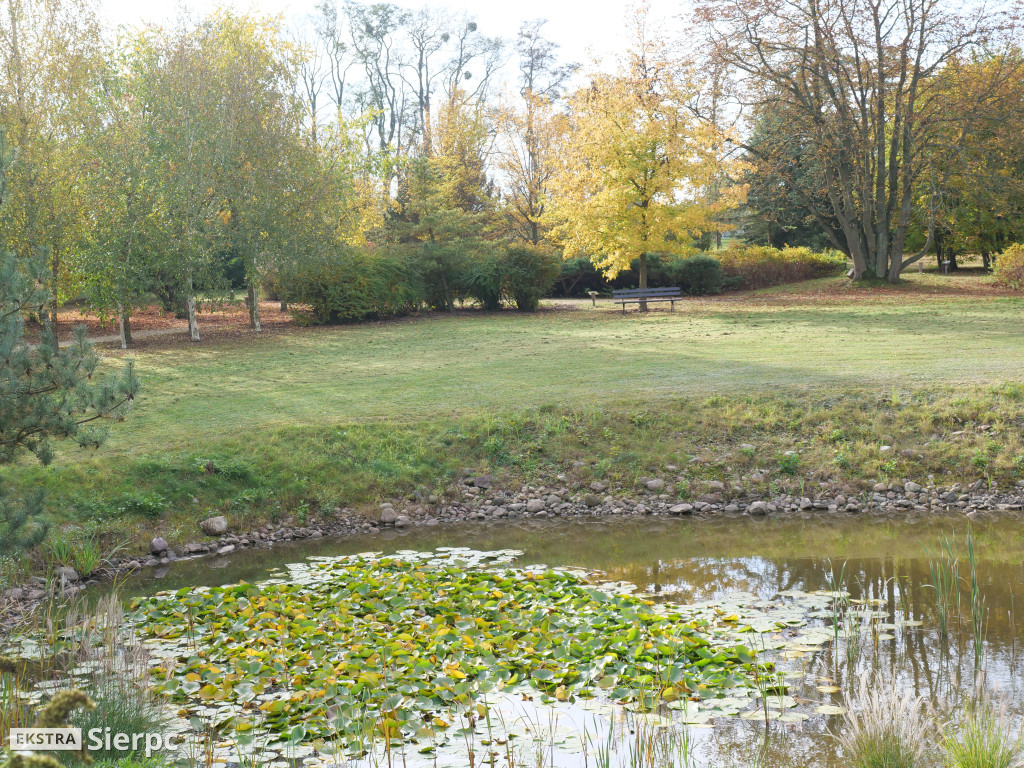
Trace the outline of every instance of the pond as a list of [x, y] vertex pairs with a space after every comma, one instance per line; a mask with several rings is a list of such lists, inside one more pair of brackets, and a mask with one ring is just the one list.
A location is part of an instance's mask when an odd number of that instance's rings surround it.
[[[246, 550], [226, 556], [174, 563], [130, 582], [123, 594], [145, 596], [157, 591], [265, 580], [272, 572], [310, 556], [329, 557], [366, 552], [431, 552], [456, 546], [478, 551], [520, 551], [514, 566], [540, 563], [601, 571], [605, 580], [632, 583], [643, 597], [665, 606], [718, 603], [731, 612], [734, 604], [791, 611], [794, 604], [810, 606], [800, 628], [765, 633], [786, 685], [787, 705], [800, 716], [773, 718], [768, 725], [751, 710], [732, 717], [691, 718], [684, 728], [694, 765], [838, 768], [843, 765], [835, 734], [843, 727], [844, 692], [856, 689], [862, 676], [916, 692], [937, 708], [952, 709], [969, 696], [977, 680], [976, 656], [986, 685], [1015, 714], [1024, 710], [1018, 634], [1024, 633], [1024, 614], [1016, 609], [1017, 592], [1024, 591], [1024, 526], [1016, 519], [976, 521], [936, 516], [898, 521], [864, 516], [781, 520], [616, 519], [587, 522], [537, 521], [391, 530], [378, 535], [350, 539], [293, 542], [267, 550]], [[610, 765], [642, 764], [630, 757], [647, 725], [680, 720], [679, 709], [621, 720], [612, 709], [557, 698], [542, 704], [525, 696], [507, 705], [511, 716], [529, 723], [534, 744], [513, 761], [502, 750], [494, 765], [600, 765], [600, 744], [609, 728], [616, 729], [619, 746]], [[957, 551], [960, 586], [950, 597], [943, 633], [935, 570], [943, 561], [943, 540]], [[840, 631], [809, 595], [839, 589], [850, 595], [842, 601], [848, 611]], [[378, 764], [457, 765], [460, 759], [431, 752], [423, 761], [378, 757]], [[802, 646], [799, 638], [825, 630], [836, 633], [836, 641]], [[978, 638], [972, 624], [971, 601], [984, 622]], [[972, 594], [968, 530], [975, 568]], [[574, 730], [587, 732], [589, 740], [565, 736]]]

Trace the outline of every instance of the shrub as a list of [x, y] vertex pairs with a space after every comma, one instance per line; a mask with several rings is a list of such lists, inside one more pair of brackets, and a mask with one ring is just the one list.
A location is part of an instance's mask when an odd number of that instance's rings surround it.
[[380, 254], [362, 251], [343, 250], [334, 253], [311, 256], [279, 276], [280, 297], [292, 304], [305, 305], [295, 313], [312, 324], [325, 324], [379, 317], [402, 315], [417, 310], [423, 301], [423, 288], [420, 274], [416, 266], [399, 254]]
[[1005, 249], [996, 259], [994, 274], [996, 283], [1014, 290], [1024, 290], [1024, 245], [1014, 244]]
[[494, 250], [472, 259], [459, 278], [459, 284], [465, 294], [479, 302], [486, 311], [495, 311], [500, 309], [504, 282], [504, 267], [500, 251]]
[[552, 296], [569, 297], [586, 297], [588, 291], [604, 291], [608, 289], [608, 284], [601, 273], [587, 256], [578, 256], [562, 261], [559, 272], [555, 279], [552, 291]]
[[714, 253], [721, 263], [725, 277], [735, 279], [742, 288], [749, 289], [765, 288], [781, 284], [841, 274], [846, 269], [846, 258], [836, 251], [817, 253], [805, 247], [790, 247], [779, 249], [767, 246], [737, 245]]
[[525, 244], [511, 244], [503, 247], [497, 247], [472, 259], [464, 271], [459, 283], [465, 294], [479, 302], [486, 311], [499, 310], [503, 301], [514, 304], [519, 311], [536, 311], [539, 299], [550, 290], [560, 268], [558, 256], [547, 248]]
[[559, 256], [553, 251], [542, 246], [512, 244], [506, 250], [504, 260], [505, 281], [504, 292], [519, 311], [530, 312], [537, 310], [540, 298], [549, 292], [559, 274], [561, 266]]
[[678, 261], [669, 267], [669, 274], [673, 279], [673, 283], [679, 286], [683, 293], [690, 295], [706, 295], [721, 294], [723, 287], [723, 276], [721, 263], [717, 259], [707, 255], [697, 255]]

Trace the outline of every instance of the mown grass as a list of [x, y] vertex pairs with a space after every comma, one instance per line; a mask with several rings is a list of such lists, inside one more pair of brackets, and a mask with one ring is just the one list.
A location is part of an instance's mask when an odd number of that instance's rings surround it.
[[[135, 411], [99, 452], [84, 454], [68, 449], [47, 469], [25, 463], [10, 473], [14, 486], [45, 485], [55, 516], [101, 530], [138, 531], [189, 525], [212, 509], [262, 516], [306, 514], [338, 504], [359, 505], [383, 496], [442, 490], [463, 466], [531, 480], [568, 470], [574, 461], [586, 462], [574, 475], [626, 482], [676, 464], [683, 479], [673, 489], [681, 496], [697, 493], [703, 479], [731, 479], [761, 471], [775, 487], [827, 480], [854, 484], [889, 478], [992, 479], [1005, 482], [1024, 475], [1024, 299], [1000, 296], [917, 295], [913, 291], [804, 296], [790, 289], [715, 300], [686, 301], [677, 311], [622, 315], [609, 306], [544, 311], [535, 315], [465, 313], [201, 343], [131, 352], [144, 388]], [[836, 290], [835, 280], [804, 283], [804, 291]]]

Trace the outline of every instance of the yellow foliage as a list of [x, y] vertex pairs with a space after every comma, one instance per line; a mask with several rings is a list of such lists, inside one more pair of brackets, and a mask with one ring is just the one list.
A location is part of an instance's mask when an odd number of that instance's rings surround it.
[[661, 45], [647, 37], [643, 12], [638, 17], [636, 44], [614, 74], [594, 73], [590, 85], [571, 96], [569, 126], [558, 152], [557, 168], [551, 183], [550, 216], [554, 237], [563, 247], [566, 258], [586, 253], [610, 279], [648, 252], [684, 254], [691, 250], [692, 235], [729, 228], [715, 218], [743, 197], [738, 186], [719, 191], [713, 203], [706, 192], [722, 177], [723, 165], [718, 158], [726, 137], [716, 126], [696, 118], [686, 106], [696, 92]]
[[994, 272], [995, 281], [999, 284], [1014, 290], [1024, 290], [1024, 245], [1014, 244], [1007, 248], [997, 257]]

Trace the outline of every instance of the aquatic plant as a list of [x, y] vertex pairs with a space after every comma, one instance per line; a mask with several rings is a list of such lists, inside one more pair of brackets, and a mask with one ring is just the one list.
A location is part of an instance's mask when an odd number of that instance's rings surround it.
[[869, 685], [867, 678], [862, 676], [856, 701], [847, 692], [843, 728], [838, 736], [848, 768], [919, 768], [923, 766], [928, 747], [928, 736], [931, 725], [923, 700], [908, 690], [901, 691], [885, 685]]
[[976, 552], [972, 530], [969, 526], [966, 535], [967, 556], [970, 570], [971, 618], [971, 625], [975, 665], [976, 670], [981, 670], [984, 664], [985, 646], [985, 641], [987, 633], [987, 611], [985, 598], [982, 593], [978, 576], [978, 569], [979, 559]]
[[543, 703], [595, 696], [598, 691], [615, 703], [638, 701], [646, 690], [666, 704], [747, 684], [755, 653], [735, 640], [722, 640], [710, 622], [634, 596], [596, 588], [577, 573], [549, 570], [473, 569], [434, 554], [337, 558], [292, 567], [290, 579], [160, 594], [135, 602], [133, 615], [141, 632], [160, 642], [151, 650], [165, 660], [161, 688], [178, 701], [216, 709], [226, 723], [241, 717], [241, 710], [257, 710], [270, 729], [284, 734], [301, 723], [312, 739], [331, 736], [330, 721], [342, 720], [345, 746], [353, 752], [365, 751], [360, 712], [371, 713], [384, 742], [446, 730], [469, 710], [479, 713], [481, 694], [524, 686]]
[[944, 639], [947, 635], [948, 620], [955, 601], [958, 614], [959, 612], [960, 582], [959, 569], [959, 558], [955, 539], [944, 535], [940, 540], [938, 551], [933, 553], [927, 546], [925, 550], [928, 557], [931, 582], [924, 586], [935, 591], [940, 633]]
[[988, 697], [983, 697], [967, 707], [960, 719], [945, 724], [941, 731], [940, 749], [944, 758], [944, 768], [1020, 768], [1024, 763], [1024, 737], [1019, 722], [1015, 722], [1007, 713], [1005, 706], [999, 707]]

